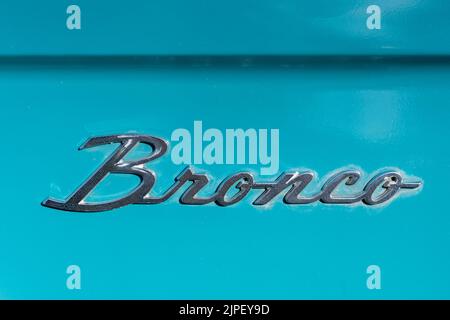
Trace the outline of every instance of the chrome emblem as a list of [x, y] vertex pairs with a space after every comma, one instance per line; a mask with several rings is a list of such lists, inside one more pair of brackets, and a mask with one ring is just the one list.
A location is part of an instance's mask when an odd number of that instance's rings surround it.
[[[315, 174], [311, 171], [295, 171], [282, 173], [275, 181], [265, 182], [256, 181], [254, 175], [249, 172], [242, 172], [236, 173], [224, 179], [219, 185], [214, 193], [208, 197], [199, 197], [198, 193], [210, 182], [207, 175], [195, 173], [189, 165], [176, 177], [172, 186], [160, 196], [151, 196], [151, 191], [156, 181], [156, 173], [144, 166], [146, 164], [165, 155], [168, 149], [168, 143], [161, 138], [145, 135], [126, 134], [95, 137], [90, 139], [78, 149], [81, 150], [102, 145], [115, 143], [120, 144], [105, 162], [67, 199], [62, 201], [49, 198], [42, 203], [43, 206], [66, 211], [83, 212], [99, 212], [111, 210], [133, 204], [159, 204], [167, 200], [189, 182], [189, 185], [179, 198], [179, 203], [187, 205], [204, 205], [212, 203], [224, 207], [234, 205], [246, 197], [251, 190], [259, 190], [259, 196], [251, 203], [255, 206], [264, 206], [270, 204], [276, 197], [284, 192], [283, 202], [287, 205], [295, 205], [308, 204], [315, 202], [340, 205], [361, 204], [369, 206], [380, 205], [394, 199], [401, 192], [419, 189], [422, 185], [421, 181], [407, 182], [399, 170], [387, 169], [378, 173], [368, 181], [363, 190], [351, 195], [335, 195], [337, 188], [342, 185], [353, 186], [361, 177], [361, 172], [357, 170], [342, 170], [334, 174], [327, 179], [320, 190], [311, 196], [302, 196], [301, 193], [314, 178]], [[94, 203], [84, 201], [98, 184], [110, 174], [136, 175], [141, 181], [131, 192], [121, 198], [105, 202]], [[147, 157], [132, 161], [123, 160], [138, 144], [144, 144], [150, 146], [152, 150]], [[227, 196], [234, 185], [237, 190], [233, 195]]]

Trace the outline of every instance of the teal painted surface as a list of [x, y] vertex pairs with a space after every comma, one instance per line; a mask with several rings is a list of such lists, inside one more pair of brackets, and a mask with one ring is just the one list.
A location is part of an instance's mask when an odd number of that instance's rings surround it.
[[[0, 213], [0, 299], [32, 298], [85, 299], [105, 298], [190, 299], [371, 299], [450, 298], [450, 221], [448, 204], [450, 113], [450, 49], [447, 1], [332, 1], [225, 1], [130, 1], [125, 4], [82, 0], [74, 2], [82, 9], [82, 30], [66, 30], [66, 7], [73, 2], [3, 1], [0, 5], [0, 90], [3, 170], [0, 191], [2, 202]], [[90, 136], [134, 132], [169, 138], [175, 128], [192, 129], [193, 121], [202, 120], [205, 128], [280, 128], [280, 171], [302, 167], [316, 171], [320, 178], [339, 168], [362, 168], [366, 179], [382, 167], [396, 167], [423, 180], [425, 186], [419, 193], [402, 197], [380, 208], [315, 205], [288, 207], [279, 201], [268, 209], [254, 208], [250, 203], [259, 193], [254, 191], [238, 205], [226, 208], [211, 205], [199, 207], [182, 206], [174, 199], [156, 206], [132, 206], [97, 214], [66, 213], [45, 208], [39, 204], [49, 196], [61, 199], [69, 195], [112, 151], [112, 146], [77, 152], [77, 148]], [[184, 167], [171, 164], [170, 154], [147, 166], [158, 173], [157, 191], [163, 192]], [[195, 166], [196, 170], [216, 176], [210, 191], [227, 175], [246, 169], [258, 173], [256, 166]], [[97, 191], [96, 196], [106, 196], [132, 187], [135, 180], [117, 177]], [[366, 267], [375, 263], [382, 268], [382, 291], [366, 289]], [[78, 264], [82, 271], [82, 291], [66, 289], [67, 265]], [[382, 29], [368, 31], [366, 7], [374, 3], [382, 8]]]
[[[299, 1], [295, 0], [223, 0], [219, 1], [201, 0], [188, 1], [172, 0], [133, 0], [121, 3], [103, 0], [91, 1], [87, 0], [63, 1], [4, 0], [0, 4], [1, 17], [0, 22], [0, 55], [10, 55], [89, 54], [93, 55], [130, 54], [142, 55], [155, 54], [258, 54], [326, 54], [397, 55], [401, 54], [418, 55], [444, 55], [450, 53], [449, 31], [449, 2], [445, 0], [422, 1], [416, 0], [332, 0]], [[66, 30], [66, 8], [71, 4], [80, 5], [82, 19], [81, 30]], [[366, 26], [367, 7], [374, 4], [380, 6], [382, 14], [381, 30], [368, 30]]]
[[[241, 299], [450, 298], [450, 218], [448, 206], [450, 111], [450, 66], [447, 60], [336, 60], [230, 59], [90, 59], [4, 60], [0, 66], [1, 117], [3, 170], [1, 187], [2, 203], [0, 214], [0, 298], [124, 298]], [[91, 136], [116, 133], [137, 132], [169, 138], [175, 128], [192, 128], [193, 120], [202, 120], [206, 128], [280, 128], [280, 170], [307, 168], [315, 170], [321, 177], [338, 168], [355, 165], [369, 174], [383, 167], [397, 167], [424, 180], [421, 193], [399, 199], [381, 208], [327, 206], [323, 205], [288, 207], [279, 202], [270, 209], [257, 209], [249, 204], [256, 192], [238, 205], [226, 208], [211, 205], [199, 207], [180, 206], [175, 200], [155, 206], [130, 206], [113, 211], [95, 214], [66, 213], [41, 207], [39, 203], [48, 196], [62, 198], [70, 194], [111, 152], [111, 146], [77, 152], [78, 146]], [[172, 165], [169, 154], [148, 166], [158, 173], [157, 190], [163, 191], [183, 167]], [[382, 269], [382, 291], [369, 291], [366, 287], [366, 267], [377, 263]], [[82, 268], [82, 291], [66, 290], [66, 266], [76, 264]], [[196, 166], [220, 179], [246, 166]], [[131, 185], [132, 181], [120, 180], [103, 188], [104, 194]]]

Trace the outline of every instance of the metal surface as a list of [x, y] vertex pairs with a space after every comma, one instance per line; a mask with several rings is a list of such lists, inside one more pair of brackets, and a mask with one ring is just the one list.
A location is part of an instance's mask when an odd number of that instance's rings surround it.
[[[134, 1], [119, 5], [104, 1], [77, 1], [81, 9], [81, 30], [69, 30], [66, 25], [68, 3], [8, 2], [0, 3], [2, 39], [0, 50], [0, 90], [3, 170], [1, 174], [0, 243], [0, 298], [60, 298], [241, 299], [450, 298], [450, 214], [447, 200], [450, 177], [450, 77], [448, 1], [380, 1], [381, 29], [368, 29], [368, 7], [375, 3], [363, 1], [237, 1], [226, 2]], [[312, 198], [334, 174], [345, 171], [355, 177], [337, 188], [335, 195], [359, 194], [373, 177], [379, 177], [385, 169], [398, 179], [389, 186], [419, 182], [423, 185], [416, 190], [401, 190], [401, 197], [382, 205], [284, 204], [282, 194], [269, 203], [259, 196], [284, 172], [307, 173], [316, 176], [301, 193]], [[126, 199], [129, 194], [144, 197], [152, 179], [147, 170], [157, 173], [152, 195], [163, 195], [180, 175], [189, 180], [208, 178], [209, 182], [195, 197], [206, 202], [223, 180], [241, 171], [258, 189], [225, 208], [211, 203], [198, 206], [180, 205], [185, 186], [157, 205], [131, 205], [95, 214], [55, 210], [41, 205], [43, 199], [68, 199], [75, 206]], [[200, 120], [205, 131], [225, 134], [227, 129], [254, 129], [257, 134], [279, 130], [279, 163], [271, 167], [262, 157], [229, 163], [211, 163], [208, 158], [195, 158], [195, 136]], [[119, 154], [133, 141], [95, 146], [95, 139], [80, 152], [75, 149], [89, 138], [120, 134], [162, 137], [169, 145], [167, 151], [153, 139], [132, 150], [118, 166]], [[192, 134], [192, 160], [181, 161], [173, 157], [178, 129]], [[367, 282], [374, 265], [381, 269], [381, 288], [370, 291]], [[81, 288], [72, 288], [66, 282], [74, 270], [81, 270]], [[102, 180], [106, 171], [131, 171], [138, 174], [113, 174]], [[212, 142], [203, 134], [203, 146]], [[252, 205], [256, 199], [266, 205]]]
[[[323, 185], [321, 190], [310, 197], [306, 197], [299, 195], [314, 178], [314, 173], [309, 171], [305, 172], [284, 173], [274, 182], [256, 182], [251, 172], [240, 172], [224, 179], [211, 196], [200, 199], [197, 195], [208, 186], [210, 180], [206, 174], [197, 174], [189, 167], [185, 169], [175, 179], [175, 183], [164, 193], [156, 197], [150, 195], [158, 174], [142, 166], [165, 155], [169, 145], [163, 139], [151, 136], [129, 135], [116, 135], [90, 138], [79, 150], [113, 143], [121, 144], [95, 172], [91, 177], [78, 188], [74, 194], [64, 201], [48, 199], [42, 203], [46, 207], [68, 211], [79, 212], [102, 212], [122, 207], [131, 204], [158, 204], [167, 200], [187, 184], [192, 181], [180, 198], [180, 203], [192, 205], [205, 205], [213, 202], [221, 206], [231, 206], [245, 198], [251, 189], [263, 189], [264, 191], [252, 204], [266, 205], [285, 190], [289, 189], [284, 198], [284, 202], [288, 204], [308, 204], [318, 201], [328, 204], [354, 204], [361, 201], [368, 205], [379, 205], [393, 199], [396, 194], [402, 189], [417, 189], [421, 186], [422, 182], [409, 182], [403, 183], [403, 176], [397, 171], [385, 171], [372, 178], [366, 185], [363, 190], [352, 196], [336, 196], [334, 193], [341, 184], [352, 186], [360, 180], [362, 174], [358, 171], [352, 170], [341, 171], [329, 177]], [[114, 200], [95, 203], [84, 201], [88, 196], [95, 192], [96, 186], [112, 174], [122, 174], [138, 176], [141, 182], [130, 192], [124, 196]], [[131, 153], [141, 143], [151, 146], [152, 152], [145, 158], [133, 161], [123, 161], [124, 157]], [[233, 187], [240, 190], [231, 196], [228, 195]], [[382, 192], [376, 196], [375, 192], [381, 188]]]

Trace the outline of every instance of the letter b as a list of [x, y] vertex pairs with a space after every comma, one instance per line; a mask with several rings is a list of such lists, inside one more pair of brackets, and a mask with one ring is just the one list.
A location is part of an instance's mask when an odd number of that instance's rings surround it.
[[[60, 201], [49, 198], [42, 203], [45, 206], [60, 210], [82, 212], [96, 212], [109, 210], [121, 207], [130, 204], [138, 202], [151, 190], [155, 181], [155, 174], [141, 165], [160, 157], [167, 151], [167, 143], [163, 140], [152, 136], [136, 135], [112, 135], [92, 138], [79, 148], [79, 150], [107, 144], [116, 143], [121, 144], [113, 153], [91, 176], [88, 180], [83, 183], [66, 201]], [[86, 198], [102, 180], [106, 178], [110, 174], [129, 174], [137, 176], [141, 182], [130, 192], [124, 197], [106, 202], [92, 203], [84, 201]], [[139, 143], [148, 144], [152, 149], [151, 154], [144, 158], [132, 161], [124, 161], [123, 158]]]

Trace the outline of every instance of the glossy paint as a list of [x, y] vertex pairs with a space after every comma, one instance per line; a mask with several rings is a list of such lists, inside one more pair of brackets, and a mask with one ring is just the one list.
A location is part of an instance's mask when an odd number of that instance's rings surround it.
[[[354, 13], [363, 10], [351, 0], [330, 8], [311, 2], [276, 4], [267, 1], [226, 8], [211, 16], [202, 11], [214, 5], [203, 2], [182, 11], [186, 18], [160, 28], [160, 35], [153, 42], [146, 23], [139, 44], [123, 34], [97, 37], [117, 31], [98, 24], [96, 30], [88, 26], [75, 36], [73, 48], [66, 42], [67, 30], [49, 31], [47, 38], [31, 38], [27, 27], [11, 29], [1, 50], [0, 73], [2, 156], [0, 224], [0, 298], [108, 299], [369, 299], [450, 298], [450, 220], [448, 204], [450, 173], [450, 60], [444, 54], [448, 53], [447, 33], [437, 27], [424, 44], [405, 31], [418, 28], [409, 17], [423, 15], [439, 27], [437, 2], [390, 1], [393, 17], [404, 10], [408, 18], [383, 31], [396, 44], [392, 52], [410, 55], [393, 57], [378, 36], [370, 38], [350, 24]], [[280, 170], [309, 167], [321, 177], [338, 168], [360, 168], [368, 176], [382, 167], [397, 167], [425, 182], [421, 191], [381, 207], [312, 205], [288, 208], [279, 201], [267, 209], [249, 205], [256, 193], [237, 205], [225, 208], [212, 205], [197, 207], [180, 205], [176, 200], [153, 206], [129, 206], [105, 213], [86, 214], [63, 212], [40, 206], [45, 197], [66, 198], [113, 151], [113, 146], [76, 151], [87, 138], [99, 135], [136, 132], [169, 138], [176, 128], [192, 128], [194, 120], [202, 120], [206, 128], [280, 128]], [[163, 191], [183, 167], [172, 164], [168, 155], [149, 165], [158, 175], [156, 191]], [[117, 177], [104, 185], [95, 196], [111, 196], [133, 186], [134, 180]], [[217, 181], [238, 170], [258, 171], [252, 166], [200, 166], [194, 168], [209, 172]], [[82, 269], [82, 290], [66, 289], [66, 268], [74, 263]], [[80, 1], [88, 21], [97, 15], [109, 18], [114, 7]], [[382, 290], [368, 291], [366, 267], [376, 264], [382, 268]], [[149, 13], [148, 25], [165, 16], [154, 14], [157, 7], [167, 14], [169, 2], [154, 2], [152, 11], [126, 7], [136, 14]], [[299, 12], [298, 28], [282, 17], [294, 17], [303, 5], [314, 13], [305, 21]], [[278, 37], [282, 27], [304, 40], [305, 45], [298, 44], [295, 37]], [[325, 26], [335, 21], [343, 24], [328, 38]], [[210, 28], [203, 28], [191, 19], [208, 16]], [[62, 4], [47, 3], [44, 15], [59, 10]], [[46, 30], [60, 18], [53, 17], [34, 30]], [[223, 17], [230, 10], [238, 16], [236, 24]], [[184, 8], [182, 2], [172, 1], [171, 12]], [[252, 29], [267, 32], [248, 41]], [[127, 24], [127, 28], [140, 27], [141, 19]], [[296, 55], [251, 56], [276, 52]], [[1, 24], [12, 25], [12, 16], [4, 17]], [[243, 21], [254, 21], [246, 31], [242, 31]], [[117, 56], [94, 56], [114, 52]], [[262, 11], [274, 20], [263, 19]], [[152, 56], [164, 52], [170, 56]], [[361, 39], [351, 42], [361, 32]], [[138, 3], [145, 8], [151, 4]]]
[[[312, 1], [300, 0], [196, 0], [192, 1], [172, 0], [132, 0], [121, 3], [106, 0], [42, 1], [25, 0], [19, 1], [5, 0], [0, 3], [2, 39], [1, 53], [7, 55], [56, 55], [79, 54], [102, 55], [130, 54], [143, 55], [185, 55], [212, 54], [216, 55], [243, 54], [247, 55], [278, 54], [326, 55], [335, 54], [348, 55], [421, 54], [445, 55], [450, 53], [448, 14], [448, 0], [425, 1], [421, 0], [316, 0]], [[82, 22], [81, 30], [73, 31], [66, 28], [66, 7], [76, 3], [81, 9]], [[370, 30], [366, 28], [367, 8], [371, 5], [378, 5], [382, 11], [381, 30]]]

